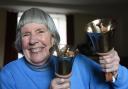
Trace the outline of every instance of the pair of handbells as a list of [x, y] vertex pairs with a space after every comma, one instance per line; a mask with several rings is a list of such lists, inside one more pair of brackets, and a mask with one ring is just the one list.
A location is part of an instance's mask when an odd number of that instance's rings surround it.
[[[87, 41], [90, 45], [92, 49], [93, 54], [104, 53], [106, 53], [112, 50], [113, 49], [114, 35], [114, 27], [112, 21], [112, 19], [108, 19], [104, 18], [106, 19], [102, 18], [104, 19], [97, 19], [92, 21], [87, 24], [85, 31], [86, 35], [88, 39], [88, 41]], [[69, 57], [64, 55], [62, 56], [58, 56], [58, 60], [56, 62], [55, 71], [57, 76], [64, 77], [66, 77], [70, 75], [71, 74], [72, 66], [74, 60], [73, 57]], [[111, 72], [107, 72], [109, 73], [105, 73], [106, 82], [107, 81], [113, 81], [113, 73]]]

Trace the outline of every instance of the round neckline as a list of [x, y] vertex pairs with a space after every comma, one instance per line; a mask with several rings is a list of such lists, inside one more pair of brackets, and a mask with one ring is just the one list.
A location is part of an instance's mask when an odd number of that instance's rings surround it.
[[44, 71], [50, 68], [51, 64], [50, 59], [51, 61], [51, 57], [49, 57], [46, 63], [40, 66], [37, 66], [32, 64], [27, 61], [25, 57], [24, 58], [25, 59], [25, 63], [31, 70], [38, 71]]

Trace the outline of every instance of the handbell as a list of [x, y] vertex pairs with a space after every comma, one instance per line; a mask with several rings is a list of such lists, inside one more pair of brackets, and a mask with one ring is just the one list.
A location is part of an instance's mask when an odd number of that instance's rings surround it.
[[59, 47], [56, 49], [57, 53], [57, 59], [55, 61], [55, 75], [58, 77], [65, 78], [69, 78], [71, 76], [72, 68], [74, 60], [74, 58], [76, 54], [76, 50], [74, 47], [74, 49], [68, 45], [64, 45], [64, 47]]
[[[114, 43], [114, 27], [112, 23], [112, 20], [110, 19], [106, 19], [106, 18], [104, 19], [97, 19], [92, 21], [88, 23], [85, 30], [88, 42], [90, 42], [90, 44], [94, 55], [95, 54], [102, 53], [106, 53], [110, 51], [114, 48], [113, 41]], [[107, 81], [112, 81], [113, 79], [111, 71], [110, 73], [105, 73], [106, 82]]]
[[96, 54], [97, 52], [100, 53], [104, 53], [110, 51], [113, 47], [113, 41], [114, 37], [112, 36], [114, 36], [113, 32], [113, 28], [112, 21], [109, 19], [97, 19], [87, 24], [87, 28], [85, 29], [88, 37], [91, 42], [91, 46], [92, 46], [94, 52], [95, 50]]

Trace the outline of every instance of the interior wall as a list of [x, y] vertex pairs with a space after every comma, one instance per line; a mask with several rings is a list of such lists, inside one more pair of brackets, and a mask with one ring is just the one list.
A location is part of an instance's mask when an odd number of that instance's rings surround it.
[[[122, 15], [120, 21], [121, 22], [119, 31], [119, 35], [117, 36], [120, 36], [120, 41], [117, 43], [119, 44], [121, 49], [120, 48], [121, 52], [121, 56], [126, 57], [128, 58], [128, 14], [124, 14], [126, 15]], [[127, 13], [127, 12], [126, 11], [126, 13]], [[128, 59], [127, 58], [127, 60], [128, 60]]]
[[80, 44], [86, 41], [85, 38], [85, 33], [84, 32], [86, 24], [96, 18], [97, 17], [89, 15], [81, 14], [75, 14], [74, 17], [74, 28], [75, 32], [74, 30], [75, 37], [74, 35], [75, 39], [74, 37], [75, 43], [74, 41], [75, 45], [76, 45]]
[[5, 41], [5, 37], [6, 27], [6, 10], [2, 9], [0, 9], [0, 69], [3, 65], [4, 55]]
[[6, 25], [6, 32], [5, 43], [4, 58], [4, 65], [5, 65], [10, 62], [14, 60], [16, 60], [18, 54], [16, 48], [15, 50], [15, 46], [14, 42], [16, 38], [16, 33], [17, 19], [17, 12], [7, 11], [7, 16], [6, 20], [7, 18], [6, 22], [7, 20]]

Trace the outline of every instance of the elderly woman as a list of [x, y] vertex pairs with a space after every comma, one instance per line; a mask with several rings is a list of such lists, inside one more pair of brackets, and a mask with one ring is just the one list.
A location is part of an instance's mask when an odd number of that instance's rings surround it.
[[[114, 50], [111, 52], [107, 54], [101, 54], [100, 59], [100, 64], [98, 64], [91, 60], [85, 56], [80, 54], [76, 55], [74, 61], [72, 69], [72, 75], [68, 77], [64, 78], [55, 76], [54, 62], [57, 58], [58, 57], [52, 55], [54, 50], [56, 49], [59, 43], [60, 39], [59, 35], [57, 31], [54, 23], [52, 19], [48, 14], [41, 10], [36, 8], [33, 8], [26, 10], [23, 14], [18, 24], [17, 29], [17, 34], [15, 43], [18, 51], [23, 54], [23, 57], [8, 64], [4, 67], [2, 69], [0, 76], [1, 83], [0, 86], [3, 89], [128, 89], [128, 70], [124, 67], [120, 65], [119, 64], [120, 59], [116, 51]], [[106, 82], [103, 75], [103, 71], [106, 72], [114, 72], [113, 77], [114, 75], [115, 81], [113, 82]]]

